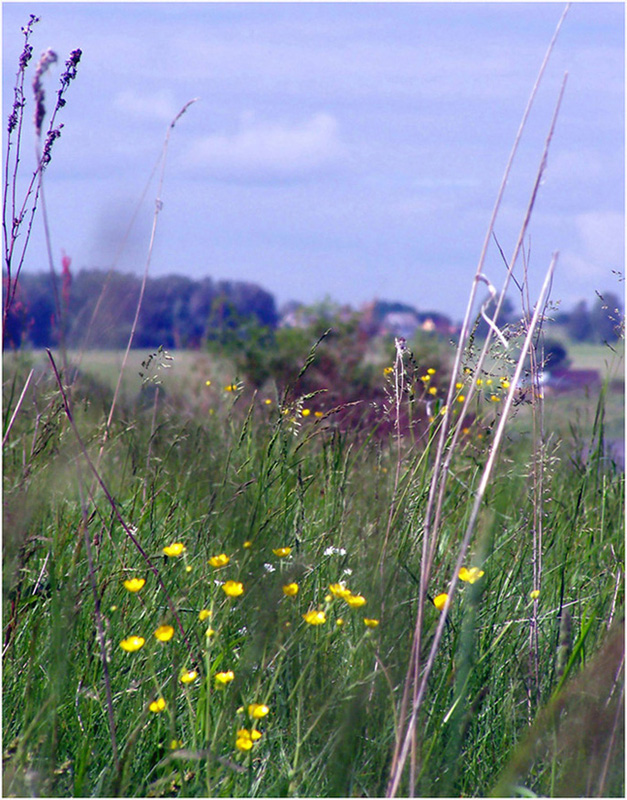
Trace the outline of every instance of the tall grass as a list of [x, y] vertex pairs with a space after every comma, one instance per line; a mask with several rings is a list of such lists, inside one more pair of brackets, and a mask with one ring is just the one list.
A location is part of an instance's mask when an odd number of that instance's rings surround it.
[[[500, 330], [497, 311], [508, 284], [498, 294], [482, 273], [482, 254], [459, 347], [440, 368], [399, 340], [378, 368], [387, 402], [373, 410], [364, 397], [361, 421], [341, 407], [324, 407], [320, 395], [283, 385], [253, 393], [233, 374], [224, 382], [225, 365], [198, 368], [193, 385], [177, 383], [177, 359], [135, 357], [128, 349], [125, 362], [143, 376], [143, 392], [126, 398], [51, 353], [44, 370], [26, 354], [5, 354], [3, 389], [4, 493], [3, 624], [4, 792], [7, 796], [445, 796], [589, 794], [623, 796], [623, 655], [624, 473], [606, 456], [604, 416], [606, 389], [601, 390], [592, 428], [577, 433], [575, 449], [546, 426], [539, 387], [545, 298], [524, 299], [520, 332]], [[473, 301], [479, 285], [488, 285], [497, 302], [489, 322], [492, 340], [476, 355], [472, 340]], [[517, 402], [517, 385], [528, 367], [533, 381], [531, 414], [505, 428]], [[511, 277], [546, 161], [545, 150], [507, 280]], [[330, 344], [323, 336], [302, 359], [301, 379]], [[170, 366], [171, 384], [154, 366]]]
[[[163, 405], [153, 426], [152, 409], [126, 409], [115, 416], [99, 472], [124, 521], [158, 570], [162, 587], [128, 537], [102, 491], [81, 499], [76, 469], [82, 460], [51, 377], [39, 377], [30, 400], [41, 412], [18, 414], [5, 453], [4, 693], [7, 794], [171, 794], [377, 796], [385, 793], [404, 674], [409, 665], [420, 570], [420, 528], [428, 498], [429, 454], [402, 442], [403, 467], [396, 481], [397, 445], [339, 430], [331, 421], [293, 416], [256, 399], [215, 388], [210, 417], [184, 420]], [[539, 686], [528, 662], [528, 631], [533, 612], [533, 512], [527, 456], [516, 442], [509, 445], [485, 499], [481, 525], [466, 565], [480, 565], [485, 575], [457, 593], [427, 690], [415, 793], [484, 795], [495, 782], [522, 734], [562, 683], [562, 693], [600, 647], [622, 608], [623, 476], [604, 460], [600, 412], [587, 462], [560, 458], [557, 444], [548, 454], [545, 484], [544, 580], [537, 604]], [[454, 478], [445, 499], [443, 536], [435, 556], [430, 596], [447, 589], [486, 452], [485, 440], [469, 434], [450, 467]], [[77, 399], [74, 420], [92, 457], [99, 451], [104, 418], [93, 399]], [[267, 705], [271, 712], [257, 723], [263, 735], [250, 752], [237, 751], [237, 731], [255, 724], [240, 708], [255, 702]], [[564, 682], [557, 674], [560, 619], [567, 608], [572, 618], [572, 660]], [[561, 765], [547, 760], [519, 780], [537, 793], [546, 793]], [[113, 762], [103, 665], [109, 672], [118, 766]], [[353, 609], [328, 589], [341, 581], [367, 604]], [[431, 642], [441, 613], [431, 604], [425, 610], [425, 642]], [[138, 652], [124, 653], [119, 644], [132, 634], [147, 640]], [[227, 580], [242, 581], [244, 594], [229, 599], [219, 584]], [[101, 655], [95, 618], [96, 597], [102, 614], [106, 659]], [[152, 634], [164, 623], [176, 629], [172, 640], [160, 643]], [[122, 582], [134, 576], [147, 580], [139, 593], [127, 592]], [[311, 626], [302, 618], [310, 610], [325, 612], [326, 622]], [[182, 556], [165, 557], [163, 549], [176, 541], [186, 545]], [[605, 781], [605, 793], [620, 792], [620, 772]], [[207, 561], [224, 552], [231, 561], [215, 569]], [[230, 671], [235, 679], [221, 688], [214, 674]], [[146, 708], [160, 696], [168, 703], [160, 714]], [[177, 628], [170, 602], [181, 619], [190, 648]], [[195, 681], [180, 683], [182, 670], [197, 672]], [[296, 597], [284, 595], [283, 586], [298, 584]], [[383, 537], [389, 528], [385, 559], [380, 559]], [[616, 666], [607, 662], [600, 668], [607, 677]], [[272, 551], [292, 547], [284, 558]]]

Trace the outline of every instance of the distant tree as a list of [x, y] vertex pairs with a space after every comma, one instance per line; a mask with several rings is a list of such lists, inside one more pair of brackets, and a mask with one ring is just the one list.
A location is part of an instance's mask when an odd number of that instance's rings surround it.
[[[17, 286], [13, 299], [6, 312], [5, 327], [3, 342], [3, 349], [12, 348], [20, 348], [23, 338], [27, 335], [29, 319], [27, 307], [23, 299], [23, 293], [21, 284]], [[3, 282], [3, 308], [7, 301], [6, 293], [7, 295], [8, 282], [5, 275]]]
[[193, 290], [189, 298], [188, 309], [189, 318], [188, 323], [188, 336], [187, 347], [199, 347], [206, 339], [208, 322], [213, 301], [216, 295], [216, 288], [211, 278], [205, 278], [200, 281], [195, 283]]
[[26, 274], [22, 273], [20, 278], [23, 295], [28, 317], [28, 338], [33, 347], [40, 348], [53, 346], [58, 343], [58, 331], [55, 318], [55, 302], [49, 274], [45, 273], [40, 273], [28, 276], [26, 281]]
[[[221, 329], [228, 329], [234, 340], [256, 327], [274, 329], [278, 319], [274, 297], [256, 284], [224, 281], [216, 285], [209, 277], [198, 281], [182, 275], [171, 275], [147, 280], [133, 347], [156, 348], [200, 347], [215, 327], [219, 338]], [[66, 342], [69, 346], [117, 349], [126, 346], [130, 335], [141, 288], [141, 280], [137, 275], [94, 269], [70, 273], [69, 257], [64, 257], [61, 290], [62, 294]], [[55, 345], [58, 341], [58, 323], [55, 312], [54, 295], [48, 274], [22, 272], [19, 299], [9, 319], [5, 345], [18, 346], [28, 344], [39, 348]], [[222, 312], [217, 298], [222, 298]]]
[[555, 339], [547, 337], [544, 342], [544, 357], [545, 367], [548, 372], [558, 369], [566, 368], [570, 361], [566, 347], [559, 341]]
[[194, 281], [186, 276], [170, 275], [148, 281], [145, 292], [136, 335], [136, 347], [157, 347], [162, 346], [168, 349], [184, 346], [187, 342], [191, 327], [189, 323], [189, 302], [194, 286]]
[[[125, 346], [128, 341], [140, 288], [139, 278], [133, 274], [95, 270], [82, 270], [74, 274], [70, 291], [68, 345], [75, 347], [88, 347], [104, 349], [117, 349]], [[96, 308], [98, 314], [93, 319]]]
[[586, 300], [581, 300], [569, 314], [567, 320], [567, 330], [569, 337], [575, 341], [581, 342], [590, 340], [592, 337], [592, 323]]
[[611, 292], [606, 292], [602, 294], [597, 293], [597, 297], [590, 313], [591, 326], [595, 340], [601, 342], [605, 341], [610, 342], [616, 340], [620, 334], [623, 314], [621, 302], [617, 295]]
[[274, 296], [254, 283], [242, 282], [220, 281], [217, 285], [217, 294], [228, 298], [233, 310], [240, 318], [245, 319], [255, 317], [259, 324], [275, 328], [278, 322], [278, 316]]

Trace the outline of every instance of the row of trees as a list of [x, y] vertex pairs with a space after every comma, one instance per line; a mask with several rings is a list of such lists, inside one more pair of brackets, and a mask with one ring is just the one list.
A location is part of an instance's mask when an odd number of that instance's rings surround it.
[[[97, 270], [82, 270], [73, 275], [70, 270], [70, 259], [64, 255], [62, 273], [56, 287], [48, 273], [22, 273], [17, 292], [11, 303], [5, 331], [4, 347], [31, 346], [37, 348], [56, 346], [63, 340], [66, 346], [114, 349], [126, 346], [132, 328], [142, 282], [137, 275]], [[261, 338], [260, 345], [266, 347], [280, 320], [273, 295], [256, 285], [247, 282], [215, 281], [210, 278], [196, 280], [178, 275], [148, 279], [133, 344], [140, 348], [196, 348], [207, 345], [234, 347], [234, 343]], [[623, 316], [621, 301], [614, 293], [608, 292], [596, 297], [590, 308], [583, 300], [570, 311], [553, 313], [554, 321], [575, 341], [612, 342], [620, 335]], [[370, 336], [376, 333], [371, 310], [394, 310], [398, 304], [377, 303], [359, 315], [361, 333]], [[509, 303], [502, 317], [502, 322], [513, 321], [516, 315]], [[308, 314], [291, 314], [295, 319], [324, 316], [311, 307]]]
[[617, 295], [611, 292], [606, 292], [602, 294], [598, 293], [591, 307], [589, 307], [587, 301], [581, 300], [571, 311], [561, 312], [555, 315], [555, 322], [563, 326], [571, 339], [581, 342], [611, 342], [615, 340], [622, 334], [624, 322], [622, 302]]
[[[66, 346], [114, 349], [126, 346], [131, 331], [141, 289], [141, 279], [135, 275], [97, 270], [82, 270], [72, 277], [68, 270], [64, 272], [61, 290], [55, 287], [48, 273], [22, 273], [17, 294], [12, 304], [5, 334], [5, 347], [28, 345], [36, 348], [55, 346], [63, 339]], [[133, 345], [140, 348], [164, 347], [169, 349], [184, 347], [197, 348], [223, 331], [236, 329], [247, 323], [273, 328], [277, 326], [278, 316], [273, 295], [253, 283], [217, 281], [207, 278], [196, 281], [183, 276], [172, 275], [147, 280]]]

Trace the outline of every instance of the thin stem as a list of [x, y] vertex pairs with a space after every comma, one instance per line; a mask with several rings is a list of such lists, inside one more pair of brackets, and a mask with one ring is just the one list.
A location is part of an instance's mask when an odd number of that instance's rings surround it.
[[[428, 499], [423, 524], [423, 534], [420, 585], [417, 614], [412, 647], [412, 655], [408, 666], [399, 716], [401, 729], [405, 724], [411, 684], [415, 686], [420, 670], [420, 643], [422, 635], [424, 607], [432, 560], [436, 545], [447, 476], [459, 429], [454, 430], [452, 440], [447, 444], [449, 429], [449, 414], [445, 414], [441, 425]], [[466, 310], [452, 372], [446, 404], [450, 410], [454, 400], [456, 383], [470, 330], [470, 324], [478, 285], [485, 261], [489, 244], [516, 153], [543, 76], [561, 28], [571, 4], [567, 4], [549, 44], [528, 101], [504, 172], [480, 255]], [[397, 735], [397, 743], [392, 759], [388, 792], [393, 796], [397, 791], [402, 771], [398, 764], [400, 739]], [[544, 167], [548, 146], [547, 142], [523, 229], [525, 231]], [[490, 328], [480, 362], [484, 360], [492, 330]], [[496, 320], [504, 294], [503, 290], [494, 316]], [[468, 406], [471, 398], [467, 396], [460, 419]], [[510, 263], [507, 276], [513, 273], [514, 264]], [[414, 687], [414, 705], [417, 699]], [[552, 135], [552, 126], [549, 139]]]
[[3, 437], [2, 446], [4, 447], [10, 432], [21, 406], [34, 373], [34, 369], [31, 369], [16, 405]]
[[[109, 674], [107, 648], [100, 605], [100, 599], [95, 577], [95, 572], [90, 542], [87, 510], [81, 493], [81, 499], [82, 525], [88, 564], [88, 570], [91, 590], [93, 595], [97, 634], [99, 644], [106, 696], [107, 716], [112, 747], [114, 766], [117, 773], [119, 769], [119, 758], [110, 678]], [[80, 475], [79, 476], [79, 487], [81, 486]]]
[[163, 205], [161, 197], [163, 187], [167, 152], [171, 133], [177, 121], [198, 98], [194, 98], [186, 103], [170, 124], [164, 141], [161, 158], [161, 167], [152, 226], [144, 272], [134, 318], [126, 349], [123, 358], [111, 406], [105, 427], [101, 448], [98, 458], [99, 463], [109, 432], [126, 365], [135, 335], [141, 309], [150, 266], [156, 233], [158, 217]]
[[439, 620], [426, 664], [421, 674], [421, 680], [407, 728], [399, 754], [397, 766], [388, 790], [388, 796], [395, 796], [416, 726], [417, 718], [426, 690], [427, 685], [443, 633], [452, 599], [458, 582], [458, 575], [475, 528], [482, 502], [496, 459], [504, 433], [505, 427], [515, 394], [515, 388], [522, 374], [525, 359], [530, 346], [534, 332], [544, 306], [546, 295], [551, 284], [557, 259], [556, 253], [549, 266], [536, 308], [519, 357], [516, 370], [505, 402], [503, 412], [496, 431], [489, 456], [484, 469], [475, 497], [474, 503], [460, 548], [452, 579], [448, 589], [448, 598]]

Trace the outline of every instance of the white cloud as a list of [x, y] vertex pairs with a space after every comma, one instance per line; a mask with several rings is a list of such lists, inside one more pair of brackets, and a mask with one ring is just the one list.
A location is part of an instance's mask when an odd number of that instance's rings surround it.
[[603, 160], [601, 152], [596, 151], [591, 145], [570, 150], [566, 149], [557, 152], [554, 156], [550, 154], [547, 175], [547, 179], [554, 183], [564, 187], [565, 185], [569, 186], [595, 183], [607, 177], [607, 159]]
[[134, 119], [167, 121], [171, 121], [179, 111], [170, 92], [163, 90], [151, 93], [140, 93], [132, 89], [126, 89], [116, 94], [114, 101], [114, 107]]
[[244, 116], [237, 131], [231, 134], [217, 134], [200, 138], [193, 143], [184, 160], [185, 168], [221, 179], [246, 180], [289, 180], [306, 178], [339, 163], [346, 151], [341, 141], [338, 124], [332, 115], [319, 112], [306, 121], [296, 124], [257, 121], [252, 115]]
[[593, 297], [593, 290], [603, 291], [616, 286], [617, 279], [612, 270], [624, 271], [624, 216], [616, 212], [589, 212], [575, 216], [577, 242], [575, 247], [567, 247], [560, 255], [558, 271], [561, 276], [559, 295], [567, 307], [583, 297], [589, 298]]
[[616, 267], [622, 265], [624, 259], [625, 237], [625, 219], [623, 214], [609, 211], [605, 212], [590, 212], [577, 215], [576, 222], [579, 236], [582, 243], [584, 257], [594, 264]]

